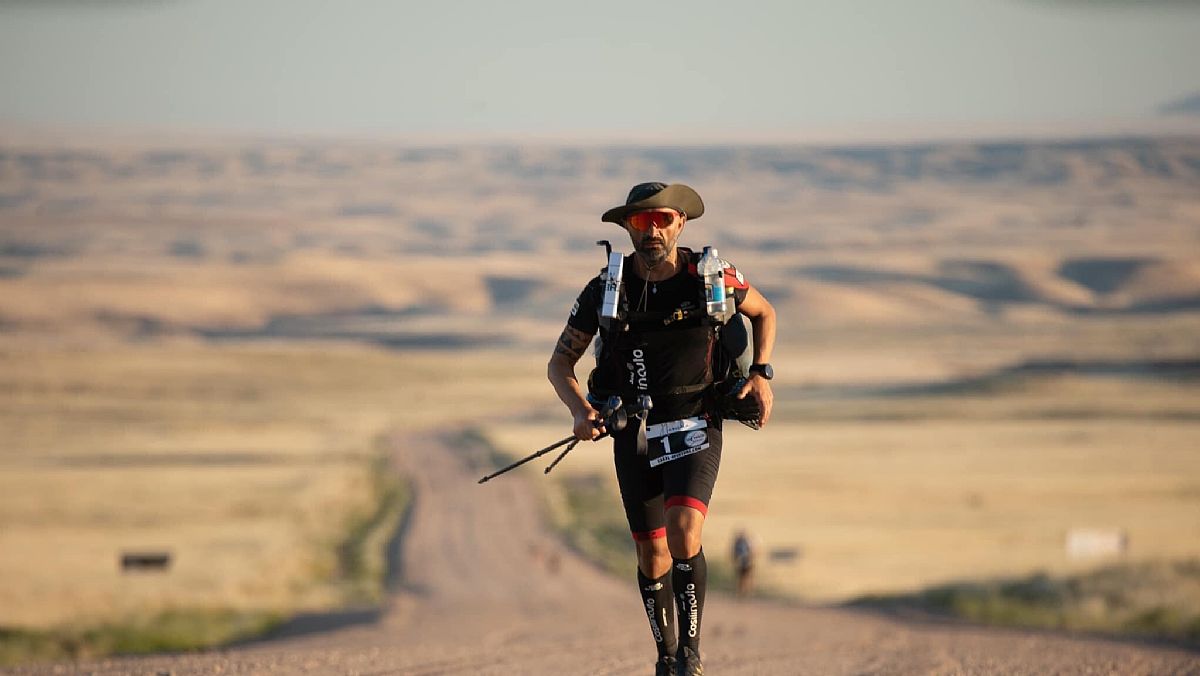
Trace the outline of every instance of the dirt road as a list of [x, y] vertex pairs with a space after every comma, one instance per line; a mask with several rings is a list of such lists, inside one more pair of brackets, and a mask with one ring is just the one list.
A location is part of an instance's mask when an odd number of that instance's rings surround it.
[[[475, 482], [489, 468], [431, 435], [397, 439], [397, 464], [415, 480], [415, 503], [397, 554], [396, 588], [383, 611], [349, 612], [297, 619], [273, 639], [211, 653], [114, 659], [78, 665], [49, 665], [17, 669], [14, 674], [175, 674], [652, 674], [653, 647], [632, 579], [615, 581], [557, 544], [540, 522], [532, 487], [522, 475], [510, 475], [481, 486]], [[719, 675], [791, 674], [1200, 674], [1200, 654], [1164, 647], [892, 618], [843, 609], [807, 608], [710, 596], [705, 613], [703, 651], [707, 673]]]

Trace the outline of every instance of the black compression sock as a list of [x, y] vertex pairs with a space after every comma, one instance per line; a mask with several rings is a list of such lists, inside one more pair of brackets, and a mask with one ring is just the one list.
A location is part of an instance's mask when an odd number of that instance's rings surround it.
[[673, 559], [672, 581], [678, 612], [680, 644], [699, 653], [700, 628], [706, 588], [707, 568], [702, 548], [696, 555], [688, 559]]
[[644, 575], [639, 567], [637, 574], [638, 583], [643, 601], [643, 607], [649, 620], [652, 633], [656, 642], [656, 647], [660, 656], [674, 656], [677, 649], [677, 644], [674, 629], [674, 610], [672, 606], [672, 583], [671, 574], [667, 573], [656, 579], [651, 579]]

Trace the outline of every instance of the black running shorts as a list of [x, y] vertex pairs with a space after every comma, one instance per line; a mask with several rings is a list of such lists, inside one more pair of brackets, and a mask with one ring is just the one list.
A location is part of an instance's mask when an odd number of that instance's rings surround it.
[[614, 436], [614, 461], [624, 509], [634, 539], [639, 541], [665, 537], [665, 509], [678, 505], [691, 507], [706, 515], [719, 469], [722, 445], [721, 420], [717, 418], [704, 430], [709, 447], [651, 468], [649, 456], [637, 454], [637, 430], [634, 424]]

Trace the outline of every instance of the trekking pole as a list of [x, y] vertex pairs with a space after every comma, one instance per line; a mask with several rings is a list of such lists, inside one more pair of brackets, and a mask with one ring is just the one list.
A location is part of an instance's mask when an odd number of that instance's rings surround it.
[[[614, 432], [620, 432], [626, 428], [631, 413], [625, 409], [618, 397], [611, 398], [600, 413], [603, 417], [606, 431], [591, 441], [597, 441], [609, 436]], [[633, 417], [641, 421], [652, 407], [652, 400], [648, 395], [644, 395], [639, 398], [637, 405], [631, 408]], [[568, 445], [566, 449], [560, 453], [550, 465], [545, 468], [544, 474], [548, 474], [577, 445], [578, 440]]]
[[[549, 474], [552, 469], [577, 445], [579, 440], [577, 439], [568, 445], [564, 451], [558, 455], [550, 465], [545, 468], [544, 474]], [[591, 441], [597, 441], [608, 436], [607, 432], [601, 434]]]
[[577, 445], [577, 440], [569, 444], [566, 447], [544, 470], [544, 474], [549, 474], [552, 469]]
[[[481, 484], [543, 455], [565, 444], [569, 444], [567, 448], [557, 457], [545, 471], [546, 475], [555, 466], [578, 444], [579, 440], [574, 436], [569, 436], [480, 479], [477, 483]], [[626, 418], [625, 413], [622, 409], [622, 400], [616, 396], [611, 396], [599, 411], [601, 423], [609, 428], [593, 441], [608, 436], [609, 431], [618, 431], [624, 427]]]
[[[499, 470], [480, 479], [477, 483], [482, 484], [495, 477], [505, 473], [541, 456], [570, 442], [577, 441], [576, 437], [572, 435], [550, 445], [523, 458]], [[571, 443], [571, 448], [575, 445]]]

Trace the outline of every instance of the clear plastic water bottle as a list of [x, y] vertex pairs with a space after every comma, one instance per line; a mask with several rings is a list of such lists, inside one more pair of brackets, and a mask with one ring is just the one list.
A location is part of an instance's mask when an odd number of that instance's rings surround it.
[[726, 290], [724, 280], [724, 270], [715, 247], [706, 247], [698, 265], [698, 271], [704, 281], [706, 302], [706, 311], [710, 317], [724, 318], [726, 307]]

